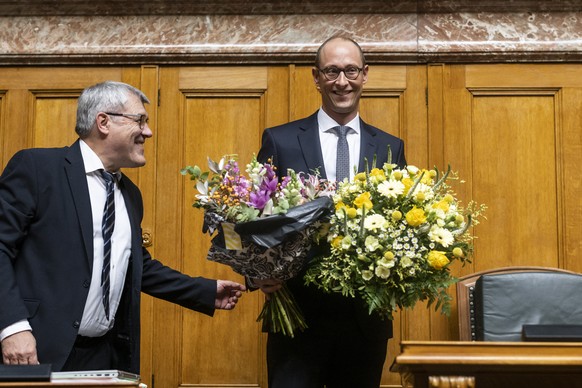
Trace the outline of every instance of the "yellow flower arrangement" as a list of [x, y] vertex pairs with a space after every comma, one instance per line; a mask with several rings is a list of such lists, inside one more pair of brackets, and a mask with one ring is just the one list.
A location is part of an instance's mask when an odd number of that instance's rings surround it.
[[429, 305], [436, 303], [443, 313], [448, 313], [450, 297], [445, 290], [456, 281], [450, 272], [450, 264], [455, 261], [466, 262], [471, 257], [473, 236], [469, 231], [470, 224], [474, 224], [485, 209], [484, 205], [479, 206], [472, 202], [465, 208], [461, 207], [447, 181], [457, 176], [448, 170], [444, 175], [437, 170], [422, 170], [412, 165], [401, 169], [392, 164], [386, 164], [381, 168], [375, 168], [368, 172], [357, 174], [353, 182], [341, 182], [334, 197], [335, 211], [331, 218], [327, 244], [320, 244], [324, 253], [314, 260], [305, 277], [306, 284], [314, 284], [328, 292], [339, 292], [345, 296], [360, 297], [366, 302], [370, 313], [374, 312], [391, 319], [398, 309], [412, 307], [420, 300], [428, 300]]

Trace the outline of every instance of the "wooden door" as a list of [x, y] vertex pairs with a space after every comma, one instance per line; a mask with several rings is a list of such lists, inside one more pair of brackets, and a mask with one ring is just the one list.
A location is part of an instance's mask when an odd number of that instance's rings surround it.
[[[156, 225], [163, 226], [158, 228], [154, 237], [159, 258], [166, 263], [191, 275], [234, 280], [244, 283], [244, 279], [225, 266], [205, 260], [211, 237], [202, 233], [202, 211], [191, 207], [195, 192], [191, 182], [180, 174], [180, 169], [188, 165], [198, 165], [206, 170], [208, 157], [217, 160], [226, 154], [237, 154], [241, 162], [246, 163], [259, 148], [261, 130], [285, 104], [276, 103], [285, 90], [286, 71], [264, 67], [230, 68], [226, 67], [167, 67], [160, 70], [160, 92], [159, 125], [156, 139], [158, 150], [156, 204]], [[266, 386], [264, 379], [264, 337], [256, 320], [262, 306], [263, 296], [260, 292], [245, 295], [234, 311], [217, 311], [213, 318], [164, 303], [156, 303], [153, 316], [154, 332], [154, 360], [153, 369], [156, 387], [175, 387], [181, 384], [198, 387], [207, 387], [216, 384], [232, 386]]]
[[[573, 64], [497, 64], [493, 65], [457, 65], [429, 67], [429, 93], [435, 94], [428, 100], [435, 103], [435, 109], [430, 111], [429, 120], [431, 137], [436, 140], [430, 144], [431, 161], [442, 166], [449, 162], [467, 183], [460, 186], [460, 195], [467, 200], [472, 198], [488, 206], [487, 219], [474, 228], [477, 237], [473, 263], [460, 270], [464, 274], [505, 266], [544, 266], [561, 268], [578, 272], [582, 272], [582, 214], [581, 185], [578, 173], [582, 160], [582, 66]], [[458, 335], [455, 314], [449, 320], [438, 317], [432, 320], [431, 339], [456, 339]]]

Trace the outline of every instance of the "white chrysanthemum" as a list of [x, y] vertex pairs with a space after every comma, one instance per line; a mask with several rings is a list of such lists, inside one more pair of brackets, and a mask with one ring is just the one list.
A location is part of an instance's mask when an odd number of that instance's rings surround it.
[[365, 246], [367, 251], [369, 252], [373, 252], [378, 249], [381, 249], [382, 247], [379, 242], [377, 238], [373, 236], [367, 236], [365, 240]]
[[424, 201], [429, 201], [433, 199], [434, 197], [434, 192], [432, 189], [432, 187], [423, 183], [419, 183], [416, 187], [413, 194], [417, 195], [418, 193], [422, 193], [424, 197]]
[[446, 217], [446, 213], [441, 209], [435, 208], [430, 209], [429, 207], [429, 210], [432, 210], [438, 219], [443, 219], [443, 221]]
[[382, 215], [378, 214], [373, 214], [369, 216], [364, 220], [364, 228], [368, 230], [376, 231], [378, 229], [385, 229], [389, 224], [388, 222]]
[[390, 275], [391, 270], [390, 269], [383, 266], [377, 266], [375, 269], [375, 275], [383, 279], [387, 279]]
[[446, 229], [437, 226], [433, 226], [430, 231], [428, 235], [431, 241], [437, 242], [444, 247], [450, 246], [454, 241], [454, 237], [450, 231]]
[[393, 180], [388, 180], [379, 184], [377, 187], [378, 192], [384, 196], [388, 198], [397, 198], [398, 195], [403, 195], [405, 187], [403, 183], [399, 181]]

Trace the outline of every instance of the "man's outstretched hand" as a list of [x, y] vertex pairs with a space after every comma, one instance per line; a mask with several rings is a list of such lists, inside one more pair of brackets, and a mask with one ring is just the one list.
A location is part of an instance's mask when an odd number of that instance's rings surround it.
[[245, 291], [246, 289], [244, 285], [232, 281], [226, 280], [217, 280], [217, 292], [215, 302], [215, 309], [233, 310], [236, 305], [239, 299], [242, 295], [242, 291]]

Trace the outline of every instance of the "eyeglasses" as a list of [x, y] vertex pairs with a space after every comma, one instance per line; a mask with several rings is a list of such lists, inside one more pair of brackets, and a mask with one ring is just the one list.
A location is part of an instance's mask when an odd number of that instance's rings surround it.
[[126, 114], [122, 113], [104, 112], [105, 114], [113, 116], [125, 117], [130, 119], [134, 121], [139, 124], [139, 128], [143, 130], [145, 126], [149, 121], [149, 117], [145, 114]]
[[327, 67], [323, 69], [316, 68], [318, 71], [322, 73], [327, 80], [332, 81], [336, 81], [342, 72], [343, 72], [345, 76], [348, 80], [353, 80], [357, 79], [359, 75], [363, 68], [359, 68], [354, 66], [349, 66], [343, 69], [336, 67]]

